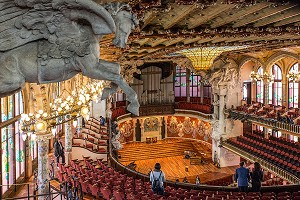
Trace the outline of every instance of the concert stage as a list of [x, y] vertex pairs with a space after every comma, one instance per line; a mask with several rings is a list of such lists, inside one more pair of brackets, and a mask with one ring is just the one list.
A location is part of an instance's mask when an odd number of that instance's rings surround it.
[[[136, 166], [135, 170], [147, 175], [158, 161], [161, 165], [166, 176], [167, 180], [174, 181], [178, 178], [181, 183], [183, 178], [187, 176], [189, 183], [195, 183], [195, 178], [198, 174], [202, 184], [207, 184], [212, 185], [216, 184], [220, 185], [232, 182], [232, 176], [235, 172], [235, 169], [239, 166], [227, 167], [220, 169], [213, 165], [211, 154], [211, 145], [207, 143], [199, 141], [184, 139], [164, 139], [166, 140], [161, 140], [156, 143], [148, 144], [144, 142], [139, 142], [124, 144], [123, 149], [119, 151], [119, 156], [121, 156], [120, 162], [125, 166], [134, 161], [137, 166]], [[198, 158], [203, 161], [196, 164], [191, 164], [191, 159], [184, 159], [184, 151], [190, 151], [196, 154], [194, 158]], [[186, 166], [188, 166], [188, 171], [186, 171]]]

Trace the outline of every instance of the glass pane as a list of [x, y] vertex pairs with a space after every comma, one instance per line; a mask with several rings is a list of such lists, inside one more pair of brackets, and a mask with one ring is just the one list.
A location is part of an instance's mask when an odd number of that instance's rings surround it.
[[7, 104], [7, 97], [3, 98], [1, 98], [1, 112], [2, 122], [6, 121], [8, 119]]
[[14, 128], [12, 124], [8, 126], [8, 157], [9, 163], [8, 167], [9, 177], [9, 185], [15, 184], [14, 183], [14, 172], [15, 170], [13, 166], [14, 166], [14, 156], [15, 152], [14, 147], [14, 141], [13, 137], [15, 133], [14, 132]]
[[15, 99], [15, 116], [19, 115], [20, 113], [20, 101], [19, 97], [20, 97], [19, 93], [18, 93], [14, 95]]
[[7, 133], [6, 128], [2, 128], [1, 131], [1, 137], [2, 141], [1, 145], [2, 155], [2, 186], [3, 184], [2, 190], [2, 194], [7, 191], [8, 187], [9, 186], [5, 186], [8, 185], [9, 173], [8, 175], [9, 170], [8, 155], [8, 150]]
[[13, 117], [13, 99], [14, 95], [6, 97], [8, 98], [8, 119], [14, 118]]
[[20, 114], [24, 113], [24, 109], [23, 100], [22, 92], [19, 92], [19, 100]]

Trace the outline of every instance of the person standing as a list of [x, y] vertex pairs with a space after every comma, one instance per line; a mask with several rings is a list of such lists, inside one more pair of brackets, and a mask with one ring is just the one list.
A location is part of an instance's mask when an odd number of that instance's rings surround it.
[[62, 164], [66, 163], [65, 162], [64, 148], [61, 141], [61, 138], [60, 137], [55, 141], [54, 146], [54, 156], [56, 157], [57, 165], [58, 165], [60, 158], [61, 156], [62, 160]]
[[239, 191], [242, 192], [247, 192], [248, 188], [248, 182], [250, 178], [249, 169], [248, 169], [244, 167], [245, 163], [243, 162], [240, 163], [240, 168], [236, 169], [235, 180], [236, 181], [238, 182]]
[[263, 172], [262, 172], [260, 164], [257, 162], [254, 163], [254, 168], [252, 172], [250, 174], [252, 182], [252, 192], [260, 192], [261, 184], [261, 183], [263, 180]]
[[196, 186], [200, 186], [201, 180], [200, 182], [200, 178], [197, 174], [195, 182]]
[[104, 117], [100, 116], [100, 120], [99, 118], [100, 124], [101, 126], [105, 125], [106, 120], [105, 119]]
[[161, 171], [161, 167], [160, 163], [156, 163], [154, 167], [154, 171], [151, 171], [150, 176], [150, 181], [152, 184], [152, 190], [155, 194], [162, 195], [164, 194], [164, 187], [163, 183], [165, 180], [165, 174]]

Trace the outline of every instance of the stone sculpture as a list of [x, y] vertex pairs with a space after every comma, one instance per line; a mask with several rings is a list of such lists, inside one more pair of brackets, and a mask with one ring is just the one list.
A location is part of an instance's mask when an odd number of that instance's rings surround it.
[[8, 96], [21, 90], [26, 82], [35, 83], [49, 83], [63, 81], [68, 79], [80, 72], [84, 75], [91, 78], [101, 80], [107, 80], [112, 82], [112, 88], [105, 88], [103, 92], [102, 99], [106, 98], [115, 91], [118, 86], [125, 92], [130, 103], [127, 109], [138, 116], [139, 110], [139, 105], [135, 91], [132, 89], [120, 75], [120, 67], [118, 63], [109, 62], [99, 59], [100, 52], [98, 39], [103, 35], [115, 32], [115, 38], [112, 42], [118, 46], [124, 48], [129, 34], [134, 27], [138, 24], [138, 19], [130, 12], [130, 8], [127, 4], [113, 3], [107, 5], [108, 10], [91, 0], [0, 0], [0, 97]]

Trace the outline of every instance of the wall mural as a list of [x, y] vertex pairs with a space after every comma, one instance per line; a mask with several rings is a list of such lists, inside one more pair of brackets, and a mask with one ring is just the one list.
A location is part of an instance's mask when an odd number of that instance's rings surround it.
[[191, 138], [201, 140], [203, 140], [211, 143], [211, 137], [212, 129], [210, 123], [201, 120], [196, 118], [179, 116], [169, 116], [167, 120], [167, 137], [180, 137]]
[[134, 131], [133, 122], [132, 120], [128, 120], [128, 121], [121, 123], [117, 126], [119, 126], [120, 134], [120, 138], [118, 139], [121, 143], [131, 141], [133, 141], [133, 135]]
[[147, 117], [144, 121], [144, 132], [148, 132], [159, 131], [159, 129], [158, 118], [152, 117], [148, 118]]

